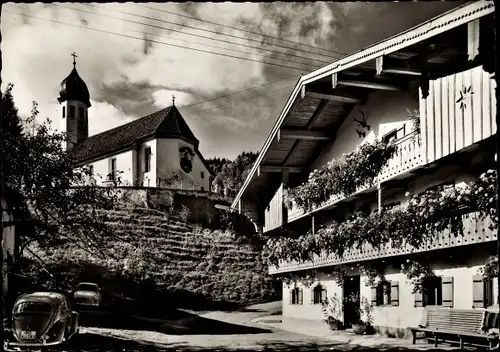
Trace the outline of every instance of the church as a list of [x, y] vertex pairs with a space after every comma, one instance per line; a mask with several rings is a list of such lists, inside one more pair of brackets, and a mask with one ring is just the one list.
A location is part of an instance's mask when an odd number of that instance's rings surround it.
[[172, 106], [163, 109], [128, 123], [95, 135], [89, 136], [88, 115], [91, 106], [89, 89], [76, 70], [76, 63], [74, 58], [72, 71], [61, 83], [58, 101], [62, 106], [60, 127], [68, 135], [65, 147], [79, 166], [88, 166], [91, 176], [89, 182], [102, 186], [114, 184], [121, 186], [176, 188], [201, 191], [210, 191], [210, 181], [211, 171], [199, 149], [199, 141], [194, 135], [173, 102]]

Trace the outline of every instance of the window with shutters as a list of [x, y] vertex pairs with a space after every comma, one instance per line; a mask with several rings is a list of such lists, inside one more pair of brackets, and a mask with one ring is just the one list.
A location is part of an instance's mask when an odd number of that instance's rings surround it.
[[398, 286], [398, 282], [385, 281], [381, 281], [376, 285], [372, 287], [372, 302], [371, 302], [373, 306], [389, 306], [394, 305], [392, 297], [394, 294], [394, 302], [398, 302], [398, 298], [399, 292], [393, 289], [393, 283], [395, 283], [394, 286]]
[[315, 286], [311, 293], [311, 303], [314, 304], [321, 304], [321, 303], [326, 301], [327, 299], [327, 292], [325, 286], [324, 288], [321, 284], [317, 284], [319, 285]]
[[303, 303], [303, 290], [304, 289], [295, 287], [294, 289], [290, 290], [290, 304], [293, 305], [302, 305]]
[[482, 275], [473, 275], [473, 301], [472, 308], [486, 308], [492, 306], [494, 303], [494, 299], [493, 280], [486, 278]]
[[423, 306], [441, 306], [443, 302], [443, 295], [442, 278], [439, 276], [435, 276], [433, 277], [428, 277], [424, 279], [423, 286]]

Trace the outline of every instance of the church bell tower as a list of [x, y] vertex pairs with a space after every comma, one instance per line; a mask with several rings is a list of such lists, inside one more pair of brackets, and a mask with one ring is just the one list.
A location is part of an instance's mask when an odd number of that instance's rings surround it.
[[70, 149], [88, 137], [88, 109], [91, 105], [90, 100], [90, 95], [86, 84], [78, 74], [76, 68], [76, 54], [72, 52], [73, 60], [73, 69], [69, 75], [61, 83], [58, 101], [62, 105], [61, 118], [61, 128], [67, 135], [67, 140], [66, 149]]

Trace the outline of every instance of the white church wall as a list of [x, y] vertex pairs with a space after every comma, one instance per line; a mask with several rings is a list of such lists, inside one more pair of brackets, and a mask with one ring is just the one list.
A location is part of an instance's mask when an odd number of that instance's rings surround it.
[[102, 182], [106, 180], [107, 175], [111, 172], [110, 167], [110, 159], [116, 158], [116, 168], [118, 172], [122, 172], [119, 175], [122, 183], [125, 185], [133, 185], [134, 178], [133, 165], [134, 164], [133, 160], [134, 158], [132, 149], [124, 152], [115, 154], [88, 164], [86, 165], [93, 165], [94, 171], [94, 177], [98, 185], [102, 184]]
[[[204, 190], [208, 191], [209, 187], [209, 174], [207, 169], [197, 154], [192, 157], [192, 168], [191, 172], [187, 173], [181, 169], [179, 163], [179, 168], [184, 175], [185, 181], [183, 181], [183, 188], [188, 189], [194, 189], [199, 190], [203, 187]], [[194, 151], [194, 149], [192, 145], [179, 139], [179, 150], [184, 147], [188, 147]], [[202, 171], [204, 176], [202, 179]]]
[[[158, 150], [158, 142], [155, 138], [144, 142], [141, 144], [138, 153], [137, 164], [138, 174], [138, 178], [139, 184], [148, 187], [157, 187], [157, 157], [159, 153]], [[150, 171], [145, 172], [146, 163], [145, 165], [145, 152], [148, 147], [151, 148], [151, 158]]]
[[161, 179], [164, 184], [167, 180], [171, 180], [175, 173], [179, 173], [180, 169], [179, 146], [178, 140], [174, 139], [156, 139], [157, 147], [157, 153], [155, 158], [156, 162], [156, 166], [157, 178]]

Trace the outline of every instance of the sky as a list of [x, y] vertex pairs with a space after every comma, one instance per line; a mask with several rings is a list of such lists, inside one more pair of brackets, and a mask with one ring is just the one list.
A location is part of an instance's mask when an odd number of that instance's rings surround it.
[[76, 68], [89, 88], [92, 106], [89, 110], [89, 133], [93, 135], [136, 119], [171, 105], [174, 94], [177, 107], [200, 142], [199, 148], [205, 158], [222, 157], [233, 159], [243, 151], [259, 151], [300, 76], [335, 61], [340, 57], [408, 29], [464, 3], [463, 2], [344, 2], [198, 3], [117, 3], [102, 4], [88, 3], [19, 4], [7, 3], [2, 6], [1, 20], [2, 42], [2, 92], [8, 82], [14, 83], [13, 96], [22, 117], [29, 117], [33, 101], [38, 102], [39, 122], [50, 117], [55, 128], [59, 127], [61, 107], [57, 101], [60, 83], [71, 72], [73, 59], [71, 53], [76, 52]]

